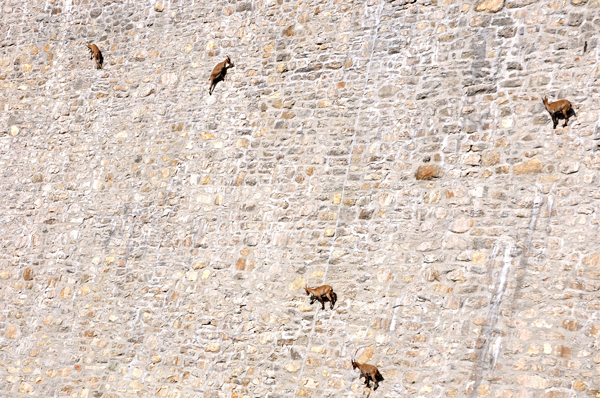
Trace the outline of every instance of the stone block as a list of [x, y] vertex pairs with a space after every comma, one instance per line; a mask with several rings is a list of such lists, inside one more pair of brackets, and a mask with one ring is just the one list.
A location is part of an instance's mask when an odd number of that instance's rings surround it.
[[437, 165], [424, 165], [419, 167], [416, 172], [415, 176], [417, 180], [429, 180], [439, 178], [443, 175], [443, 171], [441, 167]]

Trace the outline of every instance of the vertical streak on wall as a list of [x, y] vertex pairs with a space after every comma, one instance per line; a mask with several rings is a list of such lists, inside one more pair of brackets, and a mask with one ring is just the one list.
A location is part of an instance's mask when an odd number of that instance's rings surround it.
[[543, 198], [539, 192], [539, 191], [536, 187], [536, 192], [533, 205], [532, 216], [528, 228], [528, 233], [524, 248], [522, 248], [523, 252], [522, 256], [519, 262], [519, 266], [516, 273], [516, 285], [511, 302], [521, 289], [526, 274], [525, 273], [528, 263], [528, 258], [530, 254], [530, 248], [540, 208], [543, 202]]
[[[372, 61], [375, 50], [376, 42], [380, 25], [381, 16], [385, 3], [382, 1], [376, 15], [375, 24], [373, 28], [373, 39], [371, 45], [371, 51], [367, 65], [365, 76], [365, 83], [359, 104], [354, 125], [354, 130], [348, 156], [348, 164], [344, 179], [340, 201], [338, 208], [336, 219], [334, 236], [333, 236], [323, 276], [323, 282], [325, 282], [333, 250], [335, 246], [341, 211], [343, 204], [344, 195], [352, 162], [353, 149], [355, 144], [357, 130], [359, 126], [362, 105], [365, 97], [365, 93], [368, 83]], [[304, 355], [301, 368], [299, 373], [294, 391], [293, 398], [297, 393], [302, 377], [304, 370], [306, 361], [313, 338], [316, 322], [319, 312], [319, 308], [317, 308], [313, 321], [305, 355]], [[364, 7], [368, 7], [367, 3]]]
[[[508, 275], [511, 265], [511, 260], [512, 242], [506, 242], [502, 262], [502, 268], [498, 276], [498, 280], [490, 301], [490, 309], [486, 318], [485, 324], [482, 336], [485, 340], [484, 345], [479, 354], [479, 359], [475, 369], [475, 373], [471, 376], [471, 380], [474, 384], [470, 396], [477, 396], [477, 392], [478, 388], [481, 383], [483, 373], [486, 367], [486, 360], [491, 347], [493, 359], [490, 362], [489, 371], [493, 373], [493, 366], [494, 366], [500, 351], [501, 341], [501, 336], [493, 336], [495, 327], [497, 323], [499, 310], [503, 300]], [[494, 257], [492, 257], [490, 266], [493, 267]], [[493, 338], [494, 344], [490, 344]]]
[[[506, 282], [511, 263], [511, 257], [512, 243], [508, 242], [505, 248], [503, 259], [503, 264], [497, 285], [490, 302], [490, 310], [486, 319], [486, 323], [482, 335], [485, 340], [484, 345], [479, 354], [478, 362], [474, 373], [471, 377], [471, 382], [474, 384], [469, 396], [473, 397], [477, 396], [477, 389], [481, 383], [487, 356], [490, 351], [491, 340], [493, 339], [494, 329], [497, 323], [498, 318], [498, 314], [506, 286]], [[536, 189], [531, 218], [529, 223], [527, 236], [518, 268], [515, 272], [515, 279], [516, 283], [515, 288], [510, 299], [510, 304], [514, 303], [517, 294], [521, 288], [524, 278], [530, 252], [530, 248], [535, 228], [543, 198], [538, 189]], [[489, 371], [492, 372], [500, 351], [500, 336], [496, 336], [492, 350], [493, 357], [489, 363]]]

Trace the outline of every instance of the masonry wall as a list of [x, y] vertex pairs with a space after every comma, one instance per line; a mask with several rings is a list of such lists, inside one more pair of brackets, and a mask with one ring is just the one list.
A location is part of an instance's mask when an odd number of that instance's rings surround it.
[[[479, 1], [379, 0], [149, 1], [3, 0], [0, 15], [0, 395], [10, 397], [232, 397], [368, 397], [350, 362], [352, 355], [379, 367], [385, 379], [371, 397], [600, 397], [600, 239], [598, 232], [600, 195], [599, 58], [600, 1], [483, 0]], [[570, 99], [578, 115], [554, 130], [541, 98]], [[302, 287], [330, 283], [340, 297], [334, 310], [310, 304]], [[229, 54], [236, 65], [209, 97], [208, 75]], [[97, 71], [84, 43], [95, 42], [104, 53], [105, 67]]]

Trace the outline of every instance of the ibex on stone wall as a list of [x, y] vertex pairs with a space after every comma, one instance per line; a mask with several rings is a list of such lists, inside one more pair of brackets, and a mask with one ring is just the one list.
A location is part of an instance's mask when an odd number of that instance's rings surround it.
[[101, 69], [103, 64], [103, 57], [101, 52], [96, 44], [87, 44], [87, 46], [90, 51], [90, 59], [95, 59], [97, 69]]
[[569, 113], [572, 112], [575, 116], [575, 112], [571, 104], [568, 100], [560, 100], [555, 102], [549, 103], [547, 98], [543, 98], [543, 102], [546, 108], [550, 114], [554, 125], [553, 127], [555, 130], [558, 123], [558, 116], [561, 115], [565, 118], [565, 123], [562, 127], [567, 127], [569, 117]]
[[228, 68], [234, 67], [234, 65], [231, 61], [230, 57], [228, 55], [224, 61], [217, 64], [212, 71], [209, 79], [210, 81], [209, 95], [211, 95], [217, 83], [225, 79]]
[[384, 381], [384, 379], [377, 367], [369, 364], [363, 364], [356, 362], [354, 358], [356, 354], [360, 348], [356, 350], [356, 351], [351, 361], [353, 368], [354, 369], [358, 368], [360, 370], [361, 374], [360, 378], [364, 377], [367, 388], [370, 388], [370, 381], [373, 381], [374, 385], [374, 390], [378, 389], [378, 384], [380, 381]]
[[312, 305], [317, 299], [322, 305], [322, 310], [325, 310], [324, 304], [325, 298], [330, 302], [330, 309], [334, 309], [333, 308], [337, 300], [337, 294], [334, 292], [332, 287], [328, 285], [323, 285], [318, 287], [314, 288], [305, 287], [305, 291], [307, 295], [312, 295], [310, 303]]

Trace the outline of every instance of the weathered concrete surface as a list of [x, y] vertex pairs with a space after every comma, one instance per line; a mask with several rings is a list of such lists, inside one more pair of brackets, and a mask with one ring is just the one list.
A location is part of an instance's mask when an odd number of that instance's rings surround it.
[[[106, 2], [5, 0], [0, 9], [0, 232], [0, 395], [14, 397], [366, 397], [349, 359], [354, 352], [379, 367], [386, 379], [371, 397], [598, 397], [600, 388], [600, 282], [598, 109], [600, 4], [597, 0], [415, 1], [234, 1]], [[540, 97], [570, 99], [577, 113], [566, 128], [554, 129]], [[302, 285], [332, 284], [340, 297], [334, 312], [309, 306]], [[211, 96], [207, 96], [209, 71], [229, 53], [236, 65]], [[104, 53], [105, 69], [95, 71], [86, 43], [96, 42]]]

